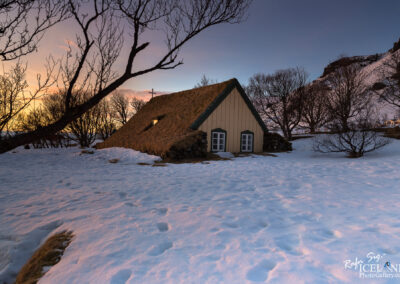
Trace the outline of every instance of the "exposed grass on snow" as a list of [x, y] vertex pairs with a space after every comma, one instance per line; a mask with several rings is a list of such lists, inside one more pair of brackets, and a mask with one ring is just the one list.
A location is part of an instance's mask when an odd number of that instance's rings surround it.
[[393, 128], [387, 128], [385, 131], [385, 135], [383, 136], [396, 139], [400, 139], [400, 127], [395, 127]]
[[[232, 160], [229, 158], [224, 158], [212, 153], [207, 153], [207, 154], [205, 157], [189, 158], [177, 160], [175, 159], [171, 159], [167, 158], [160, 161], [160, 163], [182, 164], [186, 164], [190, 163], [194, 164], [198, 163], [202, 163], [210, 161], [221, 161]], [[157, 166], [155, 165], [159, 162], [157, 162], [153, 165]]]
[[65, 250], [70, 243], [73, 237], [73, 233], [69, 231], [63, 231], [56, 234], [47, 239], [45, 243], [39, 248], [22, 268], [18, 274], [16, 280], [15, 284], [30, 284], [37, 283], [42, 276], [48, 271], [49, 267], [53, 266], [59, 262]]

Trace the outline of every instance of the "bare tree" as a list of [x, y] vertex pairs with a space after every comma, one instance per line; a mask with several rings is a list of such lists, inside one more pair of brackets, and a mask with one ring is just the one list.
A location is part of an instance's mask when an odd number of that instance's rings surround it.
[[46, 30], [69, 17], [67, 10], [68, 6], [65, 0], [2, 0], [0, 3], [0, 57], [4, 60], [12, 60], [30, 53], [36, 50], [39, 42], [42, 38]]
[[[25, 78], [27, 66], [18, 61], [8, 72], [4, 72], [0, 77], [0, 133], [6, 130], [7, 132], [11, 125], [23, 111], [27, 109], [31, 102], [39, 98], [40, 94], [46, 91], [49, 87], [53, 85], [57, 76], [53, 74], [56, 64], [49, 58], [47, 62], [47, 73], [44, 79], [39, 74], [37, 77], [37, 85], [36, 89], [29, 88], [28, 84]], [[0, 136], [0, 140], [5, 137]]]
[[310, 85], [306, 87], [304, 92], [305, 94], [304, 98], [303, 113], [301, 121], [303, 127], [309, 130], [309, 132], [313, 134], [316, 130], [325, 125], [328, 120], [328, 112], [326, 106], [326, 98], [329, 91], [327, 87], [323, 83], [315, 82]]
[[114, 119], [114, 117], [109, 101], [105, 99], [103, 99], [99, 104], [99, 122], [98, 129], [97, 131], [100, 136], [102, 140], [105, 140], [113, 134], [116, 130], [116, 125]]
[[135, 97], [131, 100], [130, 104], [134, 112], [135, 115], [146, 103], [144, 100], [139, 99]]
[[377, 91], [381, 99], [394, 106], [400, 109], [400, 50], [397, 50], [389, 55], [389, 59], [385, 60], [380, 71], [381, 71], [381, 80], [380, 87]]
[[[7, 128], [7, 126], [11, 121], [14, 118], [28, 105], [31, 100], [24, 96], [24, 91], [27, 87], [27, 83], [25, 77], [26, 67], [18, 63], [15, 67], [12, 68], [10, 72], [0, 76], [0, 133]], [[0, 137], [1, 140], [1, 134]]]
[[339, 69], [329, 75], [327, 83], [331, 90], [327, 98], [327, 107], [330, 120], [330, 127], [334, 134], [318, 136], [314, 138], [314, 151], [325, 153], [332, 152], [342, 152], [347, 153], [348, 157], [356, 158], [361, 157], [366, 153], [382, 148], [391, 141], [387, 138], [383, 137], [372, 129], [376, 126], [376, 117], [374, 114], [374, 105], [371, 99], [371, 92], [365, 83], [365, 76], [360, 70], [359, 66], [353, 64]]
[[[25, 131], [32, 131], [40, 128], [46, 125], [51, 117], [50, 113], [48, 111], [45, 106], [38, 106], [32, 107], [28, 110], [24, 112], [19, 114], [16, 119], [18, 125], [18, 129]], [[51, 134], [45, 137], [42, 137], [32, 142], [33, 148], [47, 148], [54, 147], [52, 148], [63, 147], [67, 147], [71, 146], [69, 136], [65, 133], [60, 132], [55, 134]]]
[[[246, 14], [252, 0], [190, 0], [186, 1], [174, 0], [154, 0], [134, 1], [112, 0], [99, 2], [95, 0], [87, 1], [68, 0], [68, 7], [71, 20], [80, 28], [77, 32], [75, 41], [77, 48], [70, 47], [62, 67], [62, 86], [66, 86], [66, 94], [64, 102], [65, 113], [55, 122], [31, 132], [4, 139], [0, 143], [0, 153], [4, 152], [61, 130], [95, 106], [105, 97], [130, 79], [158, 70], [167, 70], [175, 68], [183, 63], [178, 57], [180, 49], [191, 39], [210, 27], [224, 23], [239, 23]], [[166, 51], [155, 63], [141, 69], [135, 69], [137, 58], [151, 43], [142, 39], [142, 34], [156, 29], [166, 31]], [[123, 46], [123, 42], [130, 42], [128, 55], [125, 60], [125, 67], [121, 75], [115, 72], [113, 67]], [[91, 93], [87, 100], [77, 105], [72, 104], [74, 94], [79, 92]], [[128, 40], [123, 41], [126, 36], [131, 36]], [[126, 32], [121, 32], [124, 27]]]
[[195, 85], [194, 88], [197, 88], [210, 85], [212, 84], [216, 84], [217, 82], [217, 80], [211, 79], [205, 76], [207, 75], [203, 74], [201, 78], [200, 82]]
[[371, 100], [370, 90], [365, 83], [366, 75], [362, 72], [357, 64], [354, 64], [338, 68], [336, 71], [330, 74], [326, 81], [327, 85], [331, 90], [328, 96], [326, 96], [326, 106], [329, 114], [329, 118], [333, 127], [337, 127], [338, 123], [340, 126], [340, 130], [346, 132], [349, 128], [349, 124], [351, 120], [361, 115], [363, 111], [367, 110]]
[[356, 122], [348, 123], [348, 131], [339, 131], [334, 134], [325, 134], [314, 137], [313, 150], [322, 153], [339, 152], [347, 153], [348, 157], [355, 158], [361, 157], [366, 153], [374, 151], [383, 147], [390, 143], [389, 138], [383, 137], [377, 132], [372, 130], [373, 125], [366, 119], [361, 119]]
[[129, 106], [129, 99], [122, 93], [118, 91], [116, 91], [116, 93], [115, 91], [111, 97], [110, 102], [110, 104], [111, 108], [115, 116], [116, 121], [117, 121], [123, 125], [128, 121], [131, 115], [131, 112]]
[[278, 125], [287, 139], [292, 139], [292, 132], [294, 128], [298, 126], [302, 116], [304, 101], [304, 90], [307, 80], [307, 73], [301, 68], [292, 68], [290, 69], [280, 70], [271, 75], [257, 74], [250, 78], [250, 81], [247, 90], [257, 110], [264, 118], [273, 122], [274, 124]]
[[[81, 116], [74, 120], [67, 126], [67, 130], [72, 133], [71, 139], [79, 143], [80, 147], [90, 147], [92, 143], [96, 140], [96, 136], [97, 132], [100, 127], [101, 123], [101, 104], [98, 104], [85, 113]], [[90, 94], [84, 93], [74, 94], [74, 104], [79, 104], [83, 101], [87, 100], [87, 96]]]

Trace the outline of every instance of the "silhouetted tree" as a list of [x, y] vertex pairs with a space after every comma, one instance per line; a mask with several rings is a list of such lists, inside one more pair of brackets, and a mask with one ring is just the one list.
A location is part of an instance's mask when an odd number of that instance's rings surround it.
[[218, 82], [215, 80], [211, 79], [205, 76], [207, 75], [203, 74], [201, 79], [199, 83], [198, 83], [193, 87], [197, 88], [207, 86], [212, 84], [216, 84]]
[[358, 118], [347, 125], [348, 129], [344, 131], [340, 129], [341, 125], [337, 125], [338, 128], [334, 134], [317, 135], [314, 139], [313, 147], [314, 151], [323, 153], [338, 152], [346, 153], [351, 158], [357, 158], [361, 157], [366, 153], [374, 151], [383, 147], [390, 143], [389, 138], [383, 137], [377, 132], [372, 130], [374, 125], [366, 118]]
[[301, 121], [303, 127], [309, 130], [309, 132], [313, 134], [316, 130], [325, 125], [328, 120], [328, 112], [326, 106], [326, 98], [330, 90], [323, 84], [318, 82], [314, 82], [314, 83], [306, 87], [304, 93], [305, 93], [304, 98], [303, 113]]
[[111, 136], [116, 130], [116, 124], [114, 120], [114, 117], [112, 109], [108, 100], [104, 99], [99, 104], [99, 123], [97, 131], [100, 136], [102, 140], [104, 140]]
[[250, 78], [248, 87], [246, 88], [254, 104], [260, 115], [278, 125], [287, 139], [292, 139], [292, 132], [294, 128], [298, 126], [302, 116], [304, 103], [304, 88], [307, 81], [307, 73], [301, 68], [292, 68], [290, 69], [280, 70], [271, 75], [257, 74]]
[[130, 103], [132, 108], [134, 112], [135, 115], [146, 103], [144, 100], [139, 99], [135, 97], [131, 100], [131, 102]]
[[[25, 98], [24, 91], [27, 87], [27, 83], [25, 77], [26, 67], [25, 67], [18, 63], [15, 67], [12, 68], [10, 72], [0, 76], [0, 133], [7, 128], [8, 125], [11, 121], [14, 118], [28, 105], [33, 98]], [[0, 135], [0, 139], [3, 137]]]
[[129, 107], [129, 100], [128, 98], [124, 96], [124, 94], [118, 91], [117, 91], [111, 96], [110, 103], [111, 109], [115, 117], [115, 120], [122, 124], [123, 126], [128, 121], [131, 115], [131, 113]]
[[371, 99], [370, 89], [365, 83], [365, 79], [366, 75], [363, 73], [358, 65], [353, 64], [347, 66], [338, 68], [337, 70], [329, 75], [326, 81], [327, 85], [330, 89], [329, 95], [326, 96], [326, 105], [328, 112], [330, 123], [333, 127], [337, 128], [338, 124], [340, 125], [340, 130], [345, 132], [345, 131], [349, 130], [349, 124], [352, 119], [356, 118], [369, 108]]
[[[101, 104], [97, 104], [96, 106], [90, 109], [82, 115], [68, 124], [67, 129], [69, 131], [72, 133], [71, 139], [79, 143], [80, 147], [90, 147], [92, 143], [96, 140], [96, 135], [101, 124]], [[79, 93], [74, 95], [74, 100], [72, 103], [77, 105], [86, 100], [89, 94], [85, 93]]]
[[[158, 70], [167, 70], [175, 68], [184, 63], [178, 59], [179, 51], [188, 41], [210, 27], [224, 23], [237, 23], [242, 21], [252, 0], [189, 0], [184, 2], [177, 0], [156, 0], [134, 1], [113, 0], [100, 2], [95, 0], [87, 1], [68, 0], [68, 14], [73, 22], [79, 29], [76, 34], [76, 48], [70, 47], [64, 61], [61, 66], [61, 76], [62, 86], [66, 86], [66, 93], [64, 102], [65, 110], [64, 114], [55, 122], [28, 133], [20, 134], [0, 141], [0, 153], [31, 142], [39, 137], [43, 137], [61, 130], [95, 106], [104, 98], [130, 79]], [[151, 65], [138, 70], [134, 64], [150, 43], [142, 38], [143, 33], [159, 28], [166, 32], [166, 51]], [[113, 68], [123, 46], [123, 42], [130, 42], [127, 56], [124, 55], [125, 65], [121, 74], [117, 74]], [[75, 94], [80, 92], [89, 93], [88, 97], [77, 105], [73, 104]], [[127, 41], [123, 38], [127, 36], [132, 36]], [[123, 26], [127, 32], [122, 32]]]
[[0, 0], [0, 57], [4, 60], [12, 60], [30, 53], [36, 50], [39, 42], [42, 38], [46, 30], [69, 17], [67, 1], [63, 0]]
[[400, 50], [397, 50], [389, 55], [389, 58], [385, 60], [380, 71], [381, 71], [381, 81], [382, 87], [377, 91], [381, 99], [394, 106], [400, 109]]

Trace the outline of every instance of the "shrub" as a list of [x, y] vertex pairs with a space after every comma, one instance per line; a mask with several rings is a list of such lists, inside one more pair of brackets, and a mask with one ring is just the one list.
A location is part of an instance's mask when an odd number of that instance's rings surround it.
[[349, 158], [357, 158], [361, 157], [366, 153], [371, 152], [378, 149], [383, 147], [390, 143], [389, 139], [381, 136], [377, 132], [363, 129], [355, 129], [344, 132], [340, 132], [333, 134], [326, 134], [315, 136], [313, 146], [314, 151], [323, 153], [336, 152], [341, 152], [346, 153]]

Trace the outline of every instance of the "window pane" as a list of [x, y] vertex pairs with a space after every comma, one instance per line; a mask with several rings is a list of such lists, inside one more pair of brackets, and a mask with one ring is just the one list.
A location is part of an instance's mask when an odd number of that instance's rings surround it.
[[214, 132], [213, 133], [212, 137], [214, 138], [218, 138], [218, 133]]

